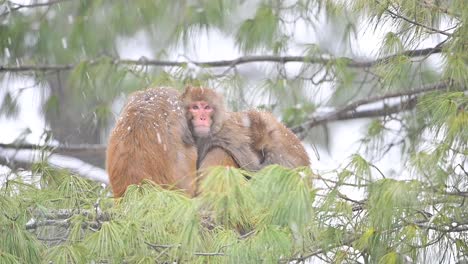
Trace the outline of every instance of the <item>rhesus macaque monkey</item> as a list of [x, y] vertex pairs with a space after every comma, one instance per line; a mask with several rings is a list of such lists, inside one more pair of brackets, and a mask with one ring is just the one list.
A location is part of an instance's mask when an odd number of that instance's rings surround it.
[[213, 148], [218, 147], [225, 150], [235, 161], [237, 165], [247, 170], [254, 171], [260, 169], [260, 156], [252, 149], [251, 145], [250, 128], [242, 123], [243, 114], [239, 113], [229, 113], [225, 111], [224, 102], [222, 96], [210, 89], [188, 87], [181, 97], [185, 108], [188, 125], [196, 142], [198, 154], [197, 166], [199, 169], [206, 154]]
[[115, 198], [123, 195], [128, 185], [141, 183], [142, 179], [148, 179], [167, 188], [179, 188], [192, 195], [195, 193], [197, 151], [183, 112], [183, 106], [179, 98], [180, 94], [174, 89], [159, 88], [139, 91], [132, 94], [109, 138], [106, 161], [107, 170]]
[[277, 164], [291, 168], [311, 165], [308, 156], [300, 141], [292, 132], [279, 122], [272, 114], [253, 110], [245, 112], [226, 112], [222, 96], [210, 89], [195, 87], [188, 87], [181, 97], [185, 108], [188, 125], [196, 142], [198, 154], [198, 167], [202, 164], [206, 154], [213, 148], [220, 148], [224, 150], [234, 159], [238, 166], [247, 170], [255, 171], [271, 164]]

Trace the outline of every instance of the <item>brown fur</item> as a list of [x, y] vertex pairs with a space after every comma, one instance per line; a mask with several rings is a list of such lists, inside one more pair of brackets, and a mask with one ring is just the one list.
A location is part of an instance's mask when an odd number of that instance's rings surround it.
[[[197, 187], [199, 187], [199, 182], [210, 172], [210, 168], [214, 166], [218, 166], [231, 167], [239, 168], [239, 166], [229, 153], [227, 153], [224, 149], [217, 147], [210, 149], [206, 155], [200, 163], [198, 170], [199, 173], [197, 181]], [[199, 190], [197, 188], [197, 195]]]
[[262, 159], [261, 168], [273, 164], [278, 164], [285, 167], [292, 168], [303, 166], [309, 166], [310, 162], [309, 158], [302, 144], [295, 134], [276, 119], [271, 113], [262, 111], [251, 110], [246, 113], [248, 115], [251, 122], [250, 130], [254, 149], [261, 154]]
[[200, 166], [200, 162], [211, 149], [216, 147], [224, 149], [235, 161], [240, 167], [250, 171], [255, 171], [271, 164], [277, 164], [291, 168], [310, 165], [309, 159], [299, 139], [287, 128], [278, 121], [271, 113], [252, 110], [247, 112], [225, 112], [223, 102], [218, 101], [223, 98], [211, 89], [202, 88], [188, 87], [182, 96], [186, 113], [187, 122], [190, 128], [192, 116], [187, 109], [190, 104], [196, 101], [204, 101], [209, 103], [215, 110], [213, 118], [213, 128], [209, 137], [203, 138], [195, 138], [198, 152], [198, 167]]
[[171, 89], [159, 88], [136, 92], [132, 95], [124, 109], [109, 139], [106, 165], [115, 198], [122, 196], [129, 184], [138, 184], [144, 179], [149, 179], [167, 188], [180, 188], [191, 194], [195, 193], [196, 161], [197, 154], [192, 137], [188, 129], [178, 91]]
[[[225, 150], [235, 161], [241, 168], [253, 171], [259, 169], [259, 157], [251, 148], [249, 133], [249, 128], [241, 124], [243, 115], [234, 112], [230, 113], [226, 112], [222, 96], [210, 89], [198, 87], [187, 87], [181, 98], [183, 103], [189, 128], [195, 138], [198, 154], [197, 167], [200, 168], [201, 161], [205, 158], [206, 154], [214, 147], [219, 147]], [[193, 117], [188, 109], [191, 103], [198, 101], [206, 101], [214, 110], [213, 121], [209, 137], [197, 138], [193, 132], [193, 127], [192, 122]]]
[[206, 169], [213, 166], [237, 167], [239, 167], [239, 166], [235, 161], [224, 149], [217, 147], [211, 149], [200, 163], [199, 170], [203, 172]]

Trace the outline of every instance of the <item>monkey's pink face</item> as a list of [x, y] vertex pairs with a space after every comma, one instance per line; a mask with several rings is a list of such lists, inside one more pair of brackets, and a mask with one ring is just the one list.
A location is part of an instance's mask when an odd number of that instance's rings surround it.
[[209, 135], [212, 123], [212, 115], [214, 114], [214, 110], [207, 102], [203, 101], [196, 101], [189, 105], [189, 110], [192, 116], [193, 117], [191, 121], [195, 132], [195, 136], [200, 137], [205, 137]]

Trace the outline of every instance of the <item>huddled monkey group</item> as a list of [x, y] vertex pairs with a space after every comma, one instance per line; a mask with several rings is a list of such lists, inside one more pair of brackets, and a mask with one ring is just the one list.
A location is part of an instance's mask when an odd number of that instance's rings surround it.
[[230, 166], [252, 171], [257, 171], [268, 165], [277, 164], [290, 168], [310, 165], [310, 161], [304, 148], [299, 139], [270, 113], [262, 111], [252, 110], [241, 112], [229, 112], [225, 109], [223, 96], [211, 89], [199, 87], [187, 87], [182, 95], [176, 89], [164, 88], [156, 88], [136, 92], [131, 95], [118, 120], [110, 136], [107, 150], [106, 165], [114, 197], [122, 197], [128, 185], [137, 184], [146, 179], [167, 188], [179, 188], [192, 196], [196, 194], [197, 186], [197, 173], [213, 166]]

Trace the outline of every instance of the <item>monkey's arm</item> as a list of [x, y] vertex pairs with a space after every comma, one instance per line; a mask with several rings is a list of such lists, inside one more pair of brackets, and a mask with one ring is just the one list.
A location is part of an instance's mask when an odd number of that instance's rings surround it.
[[231, 137], [216, 137], [209, 139], [209, 142], [205, 142], [196, 145], [200, 146], [198, 149], [198, 167], [200, 167], [201, 163], [209, 151], [215, 148], [221, 148], [226, 152], [233, 158], [240, 168], [244, 169], [248, 171], [257, 171], [261, 169], [260, 161], [259, 156], [251, 147], [247, 139], [243, 139], [239, 135]]
[[260, 170], [263, 166], [260, 163], [260, 161], [258, 155], [251, 149], [250, 145], [245, 144], [240, 146], [235, 146], [229, 145], [225, 147], [226, 151], [232, 156], [239, 166], [239, 167], [248, 171], [256, 171]]

